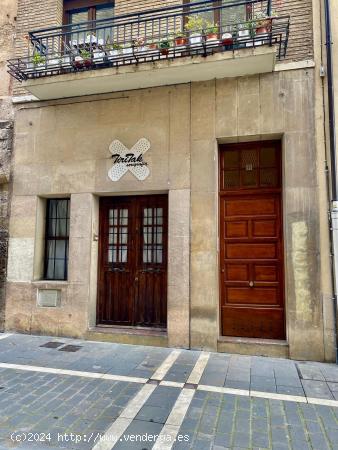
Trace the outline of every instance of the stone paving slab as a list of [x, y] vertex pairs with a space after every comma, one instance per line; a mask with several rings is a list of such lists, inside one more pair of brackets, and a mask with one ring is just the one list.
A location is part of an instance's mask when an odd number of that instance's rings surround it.
[[[106, 446], [101, 450], [120, 449], [151, 449], [154, 442], [131, 441], [130, 436], [157, 435], [168, 428], [176, 438], [173, 449], [296, 449], [338, 449], [338, 406], [331, 406], [338, 397], [338, 367], [333, 364], [291, 361], [282, 359], [210, 353], [198, 384], [221, 391], [195, 390], [196, 386], [188, 386], [185, 391], [193, 392], [181, 421], [174, 431], [167, 423], [177, 409], [182, 388], [202, 356], [201, 352], [182, 350], [159, 381], [148, 380], [174, 351], [170, 349], [92, 342], [56, 337], [18, 335], [14, 334], [0, 341], [0, 448], [39, 449], [92, 449], [95, 445], [93, 438], [105, 436], [113, 424], [121, 419], [127, 406], [142, 390], [153, 383], [153, 391], [135, 412], [116, 445]], [[15, 442], [9, 437], [13, 433], [51, 433], [51, 442]], [[62, 352], [57, 348], [47, 348], [40, 345], [57, 341], [70, 345], [77, 345], [81, 348], [75, 353]], [[270, 398], [278, 394], [300, 396], [290, 401]], [[81, 442], [67, 441], [63, 438], [71, 433], [82, 438]], [[119, 377], [140, 377], [138, 382], [121, 381]], [[49, 368], [78, 372], [56, 373], [48, 372]], [[306, 403], [307, 399], [316, 399], [323, 404]], [[24, 369], [28, 365], [38, 366], [35, 371]], [[252, 391], [259, 391], [264, 397], [255, 397]], [[167, 446], [156, 446], [162, 450], [168, 450]], [[119, 380], [107, 379], [114, 374]], [[8, 368], [5, 364], [18, 364]], [[161, 382], [173, 384], [165, 387]], [[230, 394], [227, 388], [236, 390]]]

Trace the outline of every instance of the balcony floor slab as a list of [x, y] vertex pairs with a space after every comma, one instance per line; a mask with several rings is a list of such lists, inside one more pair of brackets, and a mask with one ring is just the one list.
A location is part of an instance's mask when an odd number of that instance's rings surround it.
[[52, 75], [23, 81], [23, 87], [40, 100], [45, 100], [115, 92], [186, 83], [233, 77], [246, 76], [255, 74], [272, 72], [275, 66], [276, 58], [276, 47], [262, 46], [253, 48], [241, 49], [231, 52], [218, 53], [207, 56], [190, 56], [173, 59], [166, 59], [138, 64], [131, 64], [123, 66], [81, 71], [58, 75]]

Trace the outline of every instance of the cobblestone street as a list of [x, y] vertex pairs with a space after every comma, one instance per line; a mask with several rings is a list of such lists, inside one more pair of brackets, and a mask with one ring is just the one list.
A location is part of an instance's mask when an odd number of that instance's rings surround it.
[[90, 449], [100, 450], [111, 449], [219, 449], [338, 449], [338, 367], [334, 365], [277, 359], [126, 345], [83, 341], [51, 337], [2, 334], [0, 340], [0, 448], [40, 449], [47, 448]]

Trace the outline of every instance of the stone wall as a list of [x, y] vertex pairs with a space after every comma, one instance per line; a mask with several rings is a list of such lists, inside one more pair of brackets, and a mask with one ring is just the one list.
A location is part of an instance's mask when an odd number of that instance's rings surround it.
[[[324, 333], [321, 298], [326, 294], [321, 283], [321, 263], [317, 255], [329, 259], [329, 249], [320, 247], [318, 222], [321, 214], [326, 214], [326, 205], [318, 203], [317, 166], [317, 151], [315, 143], [315, 121], [314, 69], [288, 71], [231, 79], [227, 79], [88, 97], [84, 103], [81, 99], [53, 101], [23, 106], [17, 114], [13, 201], [10, 230], [7, 307], [7, 328], [23, 331], [83, 336], [90, 325], [95, 325], [97, 257], [97, 243], [93, 237], [97, 232], [99, 195], [169, 192], [169, 237], [170, 247], [168, 273], [168, 329], [169, 345], [216, 350], [220, 326], [218, 312], [219, 293], [218, 264], [218, 188], [217, 143], [267, 139], [283, 139], [283, 212], [285, 247], [287, 335], [292, 358], [324, 360]], [[68, 282], [59, 284], [41, 281], [41, 255], [43, 198], [50, 195], [71, 196], [70, 264]], [[146, 156], [152, 175], [141, 183], [128, 173], [115, 185], [107, 176], [111, 163], [108, 148], [112, 139], [119, 139], [129, 148], [141, 137], [148, 137], [152, 146]], [[61, 308], [39, 308], [36, 304], [37, 290], [41, 287], [59, 287], [62, 291]], [[302, 248], [296, 245], [301, 240]]]
[[6, 277], [7, 255], [8, 233], [9, 209], [11, 161], [13, 126], [14, 109], [12, 105], [12, 96], [13, 80], [7, 72], [7, 60], [13, 57], [14, 53], [15, 31], [16, 24], [17, 4], [15, 0], [2, 0], [1, 4], [0, 25], [0, 331], [3, 327], [4, 323], [5, 281]]
[[8, 242], [9, 213], [10, 211], [9, 203], [10, 193], [10, 185], [11, 161], [13, 137], [13, 121], [0, 121], [0, 331], [4, 326], [5, 302], [5, 288], [7, 264]]

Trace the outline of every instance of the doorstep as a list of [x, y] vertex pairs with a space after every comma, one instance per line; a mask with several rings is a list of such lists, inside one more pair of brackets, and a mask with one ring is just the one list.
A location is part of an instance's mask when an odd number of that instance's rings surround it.
[[138, 328], [114, 326], [97, 326], [89, 329], [85, 334], [85, 338], [89, 340], [109, 342], [125, 344], [140, 345], [164, 347], [168, 347], [168, 337], [166, 331], [148, 328]]
[[236, 337], [222, 336], [218, 338], [217, 347], [217, 352], [228, 353], [232, 353], [246, 355], [262, 356], [282, 358], [289, 358], [289, 346], [286, 340], [275, 340], [251, 338], [244, 338]]

